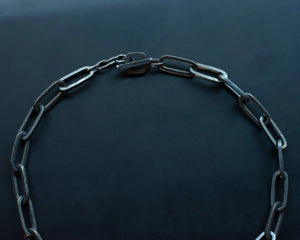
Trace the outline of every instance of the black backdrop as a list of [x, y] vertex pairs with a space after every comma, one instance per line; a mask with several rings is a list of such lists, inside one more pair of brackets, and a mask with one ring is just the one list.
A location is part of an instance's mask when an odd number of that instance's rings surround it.
[[[107, 71], [93, 78], [83, 89], [68, 96], [46, 115], [33, 138], [28, 170], [32, 195], [40, 231], [44, 239], [171, 239], [201, 239], [205, 240], [222, 239], [254, 239], [263, 230], [269, 209], [269, 187], [272, 174], [276, 167], [276, 153], [262, 131], [258, 130], [241, 111], [233, 95], [222, 88], [198, 79], [187, 79], [153, 71], [138, 78], [128, 76], [116, 71]], [[287, 138], [289, 145], [285, 152], [286, 168], [290, 176], [290, 191], [288, 207], [280, 238], [287, 240], [299, 239], [299, 166], [299, 80], [300, 46], [299, 1], [152, 1], [43, 1], [16, 1], [0, 2], [0, 61], [1, 77], [0, 100], [1, 107], [0, 196], [0, 239], [23, 239], [12, 192], [9, 169], [9, 159], [12, 145], [17, 129], [33, 101], [48, 85], [62, 76], [83, 65], [90, 65], [104, 58], [132, 51], [142, 51], [153, 57], [169, 54], [181, 56], [225, 69], [232, 80], [245, 90], [254, 94], [267, 108]]]

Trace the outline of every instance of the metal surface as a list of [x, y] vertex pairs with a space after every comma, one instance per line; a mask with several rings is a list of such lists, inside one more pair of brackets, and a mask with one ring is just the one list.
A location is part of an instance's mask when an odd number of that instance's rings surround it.
[[[278, 207], [279, 207], [281, 203], [279, 202], [275, 202], [275, 203], [271, 205], [271, 207], [266, 225], [264, 233], [265, 233], [265, 238], [268, 239], [272, 239], [273, 237], [274, 236], [270, 233], [273, 232], [276, 237], [279, 233], [280, 228], [282, 223], [284, 212], [278, 212]], [[275, 230], [273, 231], [271, 230], [272, 228], [273, 226]]]
[[[269, 139], [277, 151], [278, 159], [278, 169], [273, 174], [271, 183], [270, 202], [271, 207], [264, 231], [255, 239], [258, 240], [264, 239], [273, 240], [277, 239], [287, 205], [289, 180], [288, 175], [284, 168], [283, 157], [283, 151], [287, 146], [287, 142], [281, 131], [272, 119], [269, 113], [261, 103], [251, 93], [246, 93], [230, 80], [226, 72], [220, 69], [210, 66], [202, 64], [183, 58], [170, 55], [165, 55], [160, 58], [148, 58], [145, 53], [137, 52], [133, 52], [126, 54], [120, 54], [111, 58], [102, 60], [94, 65], [81, 67], [51, 84], [35, 101], [21, 125], [16, 136], [13, 146], [10, 161], [10, 165], [13, 188], [20, 221], [23, 232], [26, 239], [30, 239], [43, 240], [38, 229], [28, 183], [26, 168], [27, 160], [29, 152], [31, 139], [43, 116], [54, 104], [61, 100], [65, 93], [87, 82], [95, 73], [115, 66], [119, 70], [125, 69], [129, 74], [143, 74], [151, 67], [156, 67], [165, 72], [185, 77], [198, 77], [225, 87], [235, 94], [238, 98], [238, 103], [245, 114], [258, 126], [263, 129]], [[257, 117], [248, 105], [252, 102], [260, 113]], [[280, 182], [284, 183], [280, 201], [276, 201], [280, 186]], [[172, 66], [180, 64], [186, 65], [186, 69], [178, 66]], [[274, 132], [276, 136], [271, 133], [270, 128]], [[77, 80], [77, 76], [83, 76]]]
[[141, 52], [131, 52], [127, 54], [125, 58], [125, 63], [119, 64], [115, 67], [119, 70], [123, 70], [125, 69], [129, 74], [133, 74], [137, 75], [145, 73], [150, 66], [151, 64], [151, 59], [149, 58], [147, 58], [146, 54], [145, 54]]
[[[199, 63], [195, 63], [197, 64], [195, 66], [191, 66], [190, 71], [191, 72], [192, 72], [194, 76], [201, 78], [205, 80], [217, 83], [220, 83], [224, 81], [224, 77], [225, 78], [227, 79], [228, 77], [227, 73], [223, 70], [219, 69], [215, 67]], [[205, 74], [205, 72], [208, 73], [215, 75], [213, 76], [211, 76], [207, 74]], [[205, 71], [202, 73], [198, 71], [200, 71]]]
[[[38, 106], [38, 110], [35, 110], [35, 108], [33, 105], [28, 112], [28, 113], [23, 121], [19, 130], [19, 132], [23, 132], [26, 134], [21, 139], [25, 141], [30, 138], [33, 133], [36, 129], [41, 120], [42, 117], [45, 112], [45, 106], [41, 104]], [[31, 122], [33, 122], [28, 130], [24, 130], [29, 126]]]
[[284, 172], [284, 165], [283, 154], [282, 141], [280, 138], [277, 142], [277, 147], [276, 145], [277, 149], [278, 161], [278, 166], [281, 178], [282, 176], [283, 178]]
[[[267, 123], [270, 121], [270, 115], [266, 109], [252, 94], [248, 93], [245, 94], [248, 100], [246, 102], [244, 97], [239, 97], [238, 100], [239, 105], [244, 112], [256, 125], [261, 126], [260, 120], [259, 120], [261, 116], [266, 124]], [[252, 110], [246, 105], [249, 103], [252, 102], [257, 108], [261, 113], [262, 114], [258, 117], [256, 117]]]
[[223, 80], [224, 85], [232, 92], [241, 100], [245, 103], [247, 103], [249, 100], [249, 98], [245, 92], [234, 83], [227, 77], [221, 76], [221, 77]]
[[[66, 92], [75, 88], [79, 86], [90, 79], [94, 74], [97, 70], [97, 69], [91, 66], [84, 66], [68, 74], [60, 79], [61, 86], [59, 88], [60, 91], [65, 92]], [[77, 76], [82, 75], [80, 74], [85, 74], [85, 76], [78, 80], [68, 85], [67, 84], [68, 82], [72, 80]]]
[[[162, 71], [176, 75], [186, 77], [193, 77], [194, 74], [190, 71], [191, 67], [196, 67], [196, 62], [180, 57], [178, 57], [170, 55], [164, 55], [159, 59], [163, 64], [162, 63], [159, 67]], [[167, 66], [171, 63], [167, 64], [167, 60], [168, 61], [174, 64], [182, 63], [188, 65], [188, 70], [185, 70], [181, 68], [177, 68], [169, 66]]]
[[275, 205], [276, 191], [279, 185], [278, 182], [280, 181], [284, 181], [283, 184], [283, 194], [282, 200], [277, 208], [277, 211], [281, 212], [282, 211], [286, 208], [287, 204], [288, 196], [288, 186], [289, 188], [288, 181], [288, 176], [287, 172], [284, 171], [282, 176], [280, 170], [277, 170], [273, 175], [271, 185], [271, 192], [270, 201], [271, 205]]
[[273, 120], [274, 119], [270, 119], [270, 121], [268, 122], [265, 121], [263, 117], [260, 117], [259, 122], [260, 120], [260, 124], [271, 142], [272, 142], [275, 147], [277, 148], [277, 141], [275, 137], [272, 134], [268, 128], [269, 124], [271, 128], [275, 133], [280, 140], [282, 140], [282, 149], [284, 149], [287, 147], [287, 143], [286, 139], [282, 133], [281, 131]]
[[[62, 96], [63, 92], [58, 88], [62, 85], [60, 81], [56, 81], [49, 86], [35, 101], [33, 105], [36, 110], [38, 109], [39, 105], [41, 105], [45, 106], [45, 111], [49, 110]], [[54, 93], [54, 95], [51, 99], [51, 96], [49, 101], [49, 99], [46, 99], [52, 94]], [[45, 103], [43, 103], [43, 101], [48, 101]]]
[[[262, 240], [265, 236], [265, 232], [263, 232], [254, 240]], [[270, 232], [271, 236], [271, 240], [276, 240], [276, 235], [272, 232]]]

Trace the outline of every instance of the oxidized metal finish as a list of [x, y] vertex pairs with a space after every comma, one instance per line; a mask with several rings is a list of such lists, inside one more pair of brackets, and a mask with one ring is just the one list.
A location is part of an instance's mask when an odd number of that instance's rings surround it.
[[249, 98], [245, 92], [229, 79], [227, 78], [229, 77], [225, 77], [221, 76], [221, 77], [223, 80], [225, 86], [231, 91], [241, 100], [244, 102], [248, 102], [249, 100]]
[[287, 142], [284, 136], [281, 131], [276, 124], [271, 118], [270, 121], [271, 122], [267, 122], [262, 118], [264, 117], [260, 117], [259, 122], [260, 120], [260, 124], [263, 128], [263, 129], [271, 142], [272, 142], [275, 147], [277, 148], [277, 141], [278, 141], [272, 134], [269, 130], [268, 127], [269, 124], [277, 136], [278, 137], [282, 140], [282, 144], [281, 148], [284, 149], [287, 147]]
[[[251, 120], [260, 127], [261, 127], [260, 118], [261, 117], [263, 118], [264, 122], [268, 123], [270, 120], [270, 115], [263, 105], [251, 94], [250, 93], [246, 93], [247, 100], [245, 102], [245, 98], [241, 97], [238, 98], [238, 102], [240, 107]], [[250, 101], [254, 103], [260, 111], [261, 112], [261, 116], [257, 117], [255, 115], [251, 109], [249, 107], [248, 109], [247, 103], [251, 102]]]
[[[196, 62], [180, 57], [178, 57], [170, 55], [165, 55], [160, 58], [160, 62], [164, 63], [163, 64], [159, 66], [161, 70], [172, 74], [181, 76], [186, 77], [193, 77], [194, 75], [192, 71], [191, 73], [191, 67], [195, 67], [195, 69], [197, 65]], [[189, 70], [186, 70], [168, 66], [167, 61], [172, 62], [176, 64], [176, 62], [179, 63], [183, 63], [189, 65]]]
[[[203, 79], [209, 81], [217, 83], [221, 83], [224, 81], [224, 77], [226, 80], [228, 77], [227, 73], [223, 70], [207, 65], [199, 63], [196, 63], [196, 66], [191, 66], [190, 70], [194, 75], [195, 76]], [[202, 71], [212, 74], [215, 76], [210, 76], [204, 73], [199, 72], [199, 70]], [[195, 68], [197, 69], [194, 69]]]
[[[164, 55], [159, 58], [148, 58], [145, 53], [137, 52], [133, 52], [126, 54], [120, 54], [111, 58], [102, 60], [94, 65], [81, 67], [51, 84], [34, 102], [21, 125], [15, 139], [12, 150], [10, 161], [10, 166], [14, 193], [21, 226], [26, 239], [37, 240], [43, 240], [38, 230], [34, 209], [30, 194], [26, 170], [26, 166], [30, 148], [30, 142], [33, 134], [45, 113], [56, 103], [63, 97], [65, 93], [87, 82], [96, 73], [115, 66], [119, 70], [124, 69], [131, 74], [143, 74], [151, 67], [156, 67], [165, 72], [185, 77], [198, 77], [208, 81], [222, 85], [227, 88], [236, 95], [239, 105], [243, 111], [259, 128], [263, 129], [265, 133], [277, 151], [278, 159], [278, 169], [274, 172], [271, 183], [270, 200], [270, 210], [264, 230], [255, 240], [274, 240], [278, 237], [287, 204], [288, 196], [288, 188], [289, 182], [288, 175], [284, 168], [283, 155], [283, 150], [287, 148], [287, 143], [286, 139], [264, 106], [251, 94], [245, 92], [229, 79], [227, 73], [220, 69], [211, 66], [198, 63], [191, 60], [170, 55]], [[247, 105], [252, 102], [260, 114], [255, 114]], [[172, 66], [179, 63], [186, 65], [188, 69]], [[278, 192], [282, 192], [280, 200], [276, 200]], [[278, 190], [281, 180], [283, 184], [283, 190]], [[76, 80], [79, 75], [83, 77]], [[271, 133], [270, 128], [275, 134]]]
[[[19, 132], [24, 132], [25, 134], [22, 138], [22, 140], [27, 141], [25, 140], [29, 139], [37, 127], [41, 120], [41, 118], [45, 112], [45, 106], [41, 104], [40, 103], [38, 110], [35, 110], [35, 108], [33, 105], [28, 112], [28, 113], [23, 121], [19, 130]], [[27, 130], [25, 130], [30, 124], [31, 121], [32, 123], [31, 127]], [[34, 117], [35, 113], [38, 116]]]
[[119, 70], [121, 70], [126, 69], [127, 73], [137, 75], [145, 73], [150, 66], [151, 60], [150, 58], [147, 58], [146, 54], [141, 52], [131, 52], [127, 54], [125, 58], [125, 63], [119, 64], [115, 67]]
[[[60, 81], [56, 81], [50, 85], [35, 101], [33, 105], [36, 110], [37, 110], [39, 105], [41, 105], [45, 106], [45, 111], [49, 110], [62, 96], [63, 92], [58, 88], [62, 85]], [[55, 93], [53, 97], [49, 100], [49, 98], [47, 103], [43, 103], [44, 100], [45, 102], [50, 95], [51, 97], [51, 93]]]
[[[70, 90], [74, 88], [79, 86], [90, 79], [94, 74], [97, 70], [96, 68], [89, 66], [84, 66], [70, 73], [63, 77], [58, 81], [60, 81], [62, 86], [59, 87], [59, 90], [63, 92], [69, 91]], [[77, 76], [81, 75], [82, 74], [87, 74], [79, 80], [76, 81], [68, 85], [67, 84], [67, 83]]]

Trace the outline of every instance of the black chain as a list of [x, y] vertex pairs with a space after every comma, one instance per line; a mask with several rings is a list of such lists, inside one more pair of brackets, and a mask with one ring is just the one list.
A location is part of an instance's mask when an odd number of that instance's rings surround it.
[[[10, 160], [10, 164], [13, 187], [16, 200], [19, 217], [24, 235], [26, 239], [43, 240], [38, 230], [33, 204], [30, 195], [26, 171], [26, 165], [29, 153], [31, 138], [42, 118], [44, 114], [62, 98], [64, 94], [88, 81], [95, 73], [114, 66], [118, 69], [126, 69], [129, 74], [140, 74], [146, 72], [149, 67], [158, 67], [165, 72], [185, 77], [198, 77], [224, 86], [236, 95], [239, 106], [255, 125], [264, 131], [278, 153], [278, 170], [274, 172], [271, 182], [270, 201], [270, 210], [264, 230], [255, 240], [265, 239], [270, 240], [275, 240], [279, 233], [287, 204], [288, 196], [288, 175], [284, 168], [283, 151], [287, 146], [287, 142], [284, 136], [264, 106], [251, 94], [245, 92], [229, 79], [226, 72], [217, 68], [199, 63], [183, 58], [169, 55], [165, 55], [160, 58], [148, 58], [144, 53], [138, 52], [131, 52], [131, 53], [118, 55], [111, 58], [102, 60], [92, 66], [85, 66], [78, 69], [63, 77], [49, 86], [33, 103], [20, 127], [15, 139]], [[248, 106], [252, 103], [256, 109], [253, 109]], [[78, 81], [78, 76], [83, 76]], [[279, 189], [281, 184], [284, 189]], [[279, 194], [281, 198], [277, 200]]]

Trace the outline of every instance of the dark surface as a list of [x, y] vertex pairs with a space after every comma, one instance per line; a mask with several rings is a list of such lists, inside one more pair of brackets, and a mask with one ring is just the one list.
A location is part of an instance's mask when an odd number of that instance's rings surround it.
[[[199, 79], [187, 79], [153, 71], [139, 78], [124, 75], [116, 70], [97, 75], [86, 87], [64, 99], [44, 118], [33, 138], [29, 167], [30, 186], [40, 231], [44, 239], [111, 239], [178, 239], [217, 240], [228, 239], [254, 239], [264, 228], [269, 208], [269, 186], [272, 174], [276, 167], [276, 154], [263, 132], [258, 130], [242, 113], [234, 97], [230, 92]], [[225, 69], [232, 80], [245, 90], [254, 94], [267, 108], [287, 138], [289, 145], [285, 153], [286, 168], [290, 176], [290, 192], [287, 213], [279, 239], [290, 240], [299, 239], [300, 166], [299, 155], [299, 103], [300, 83], [299, 78], [300, 46], [299, 1], [161, 1], [117, 1], [63, 2], [50, 0], [42, 4], [37, 1], [0, 1], [0, 55], [1, 77], [0, 100], [1, 105], [0, 178], [0, 239], [18, 240], [23, 239], [12, 192], [9, 168], [9, 158], [14, 137], [21, 122], [33, 101], [50, 83], [80, 66], [93, 64], [99, 60], [130, 51], [142, 51], [153, 57], [169, 54], [181, 56]]]

